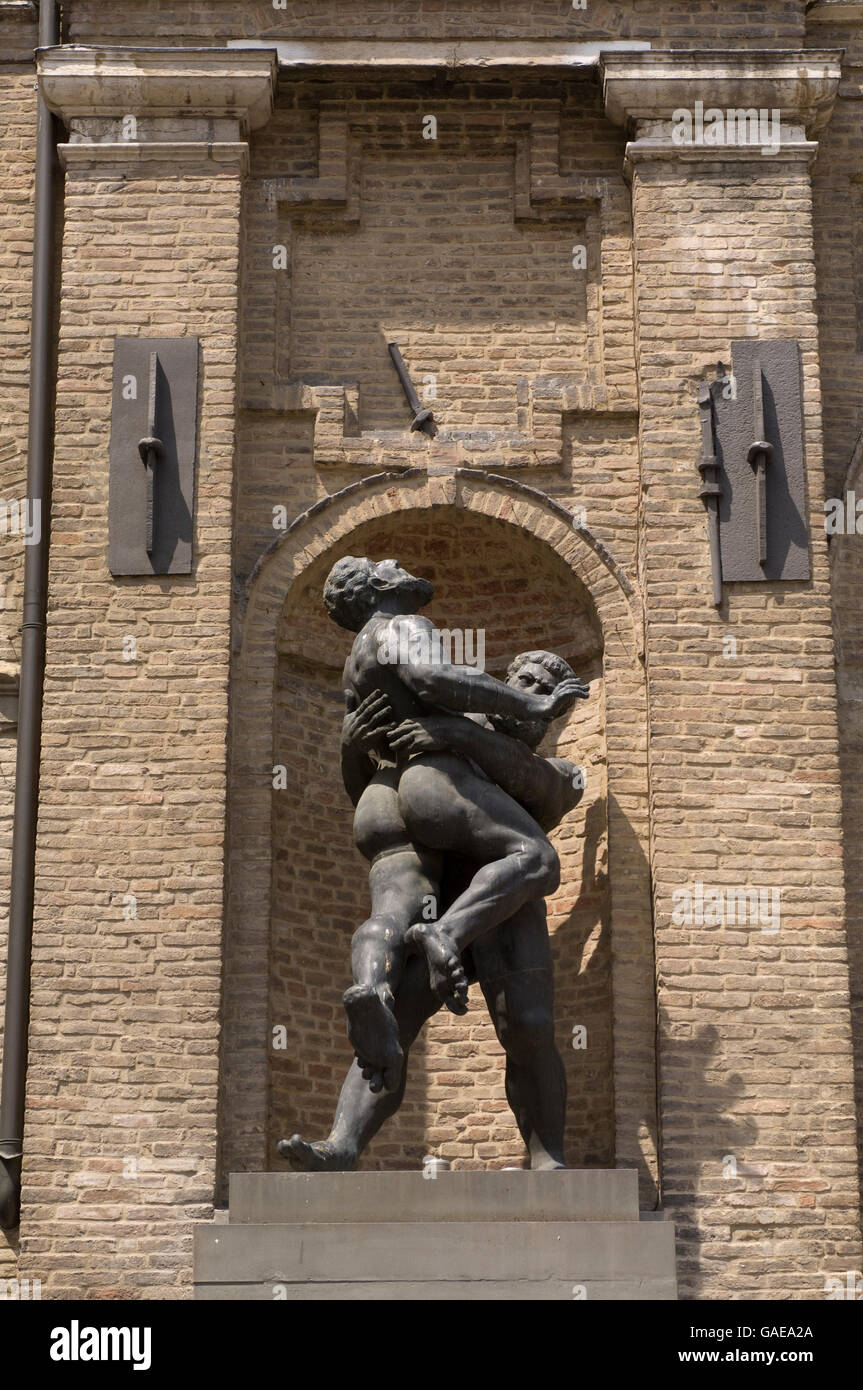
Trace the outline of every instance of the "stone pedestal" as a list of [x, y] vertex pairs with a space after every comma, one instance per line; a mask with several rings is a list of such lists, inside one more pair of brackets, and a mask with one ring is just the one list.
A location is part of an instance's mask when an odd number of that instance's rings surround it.
[[270, 1173], [234, 1175], [231, 1180], [229, 1221], [198, 1226], [195, 1233], [195, 1294], [197, 1299], [302, 1301], [315, 1299], [450, 1300], [480, 1299], [675, 1300], [674, 1226], [661, 1219], [640, 1220], [635, 1170], [545, 1172], [455, 1172], [428, 1179], [414, 1172], [317, 1174]]

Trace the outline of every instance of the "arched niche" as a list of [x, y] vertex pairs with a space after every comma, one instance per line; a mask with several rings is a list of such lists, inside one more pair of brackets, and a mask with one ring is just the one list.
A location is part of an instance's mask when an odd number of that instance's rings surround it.
[[[514, 651], [537, 645], [558, 650], [595, 682], [594, 696], [555, 732], [558, 750], [589, 765], [589, 794], [556, 834], [565, 876], [549, 911], [557, 958], [557, 1019], [570, 1085], [568, 1140], [570, 1161], [584, 1166], [639, 1166], [649, 1193], [655, 1175], [654, 994], [652, 929], [647, 852], [646, 727], [640, 636], [632, 587], [601, 543], [544, 494], [505, 480], [465, 471], [438, 478], [417, 472], [366, 479], [302, 516], [257, 565], [243, 598], [233, 674], [229, 834], [230, 868], [225, 963], [225, 1017], [221, 1138], [223, 1171], [272, 1166], [276, 1138], [296, 1127], [314, 1136], [327, 1124], [349, 1055], [339, 999], [348, 979], [348, 938], [367, 910], [364, 863], [351, 845], [349, 804], [338, 779], [339, 677], [349, 639], [321, 613], [320, 588], [332, 561], [345, 553], [391, 554], [435, 581], [436, 599], [429, 612], [442, 626], [486, 629], [486, 668], [501, 675]], [[522, 1150], [504, 1099], [502, 1059], [479, 997], [465, 1021], [441, 1014], [414, 1058], [406, 1106], [368, 1151], [369, 1166], [415, 1166], [423, 1152], [449, 1144], [456, 1162], [473, 1167], [518, 1161]], [[271, 768], [282, 763], [288, 768], [288, 789], [274, 793]], [[587, 1049], [572, 1048], [572, 1028], [588, 1027]], [[273, 1051], [273, 1026], [287, 1027], [287, 1047]]]

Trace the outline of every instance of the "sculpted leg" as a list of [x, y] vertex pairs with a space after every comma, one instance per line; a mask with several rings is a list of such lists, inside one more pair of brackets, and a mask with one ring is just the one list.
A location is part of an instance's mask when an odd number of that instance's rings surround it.
[[489, 930], [511, 919], [526, 904], [538, 900], [556, 889], [561, 875], [557, 853], [535, 822], [514, 800], [492, 783], [483, 781], [455, 759], [455, 769], [442, 759], [435, 765], [421, 761], [406, 768], [399, 785], [399, 805], [412, 838], [443, 851], [454, 851], [480, 864], [471, 882], [436, 922], [414, 923], [405, 941], [426, 956], [432, 987], [453, 1012], [464, 1013], [467, 987], [459, 962], [460, 954]]
[[482, 988], [496, 1032], [506, 1054], [506, 1094], [529, 1154], [531, 1169], [565, 1168], [563, 1146], [566, 1106], [566, 1082], [563, 1064], [554, 1040], [553, 1003], [553, 977], [544, 902], [527, 904], [513, 919], [474, 944], [472, 949]]
[[426, 969], [423, 960], [415, 958], [407, 962], [402, 985], [395, 996], [395, 1010], [404, 1062], [399, 1083], [395, 1090], [372, 1092], [358, 1062], [354, 1061], [344, 1081], [331, 1132], [324, 1141], [306, 1142], [298, 1134], [278, 1145], [279, 1156], [288, 1160], [294, 1168], [311, 1171], [323, 1170], [344, 1171], [355, 1168], [362, 1152], [387, 1119], [397, 1111], [404, 1096], [409, 1048], [423, 1025], [442, 1006], [429, 988]]
[[507, 1055], [506, 1070], [506, 1088], [507, 1098], [529, 1152], [531, 1170], [565, 1168], [563, 1145], [566, 1093], [566, 1083], [563, 1064], [554, 1042], [552, 1013], [535, 997], [540, 991], [551, 995], [551, 976], [542, 981], [514, 977], [498, 985], [498, 996], [503, 998], [505, 1021], [500, 1023], [498, 1033]]
[[[363, 1074], [373, 1091], [398, 1089], [404, 1064], [393, 1002], [404, 973], [406, 932], [429, 898], [436, 900], [440, 870], [440, 856], [404, 842], [404, 828], [396, 818], [395, 789], [377, 788], [375, 828], [384, 828], [390, 846], [373, 858], [369, 878], [373, 912], [352, 938], [352, 984], [343, 997], [347, 1017], [348, 1035]], [[371, 816], [364, 806], [364, 834], [369, 837]], [[389, 797], [385, 805], [381, 805], [384, 792]], [[391, 844], [397, 835], [402, 843]]]
[[405, 919], [380, 915], [369, 919], [356, 932], [352, 940], [352, 964], [355, 983], [344, 994], [348, 1036], [362, 1070], [372, 1073], [370, 1081], [373, 1090], [397, 1090], [401, 1078], [403, 1059], [393, 1007], [393, 987], [403, 976]]

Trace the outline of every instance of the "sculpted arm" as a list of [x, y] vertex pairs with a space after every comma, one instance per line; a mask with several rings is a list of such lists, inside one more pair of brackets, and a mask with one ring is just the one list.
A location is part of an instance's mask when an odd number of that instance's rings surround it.
[[390, 744], [395, 749], [414, 753], [435, 748], [445, 748], [470, 758], [493, 781], [523, 806], [544, 830], [552, 829], [582, 799], [584, 788], [583, 772], [576, 765], [562, 760], [542, 758], [518, 739], [485, 727], [469, 719], [453, 715], [435, 715], [416, 721], [406, 721], [390, 735]]
[[393, 718], [391, 709], [385, 695], [376, 690], [359, 704], [354, 691], [345, 691], [347, 709], [342, 726], [341, 747], [341, 769], [344, 786], [355, 807], [374, 773], [376, 764], [370, 754], [371, 749], [380, 747], [381, 740], [392, 727]]
[[555, 718], [567, 711], [577, 699], [586, 697], [587, 689], [575, 680], [562, 681], [551, 695], [542, 695], [512, 687], [474, 668], [448, 665], [429, 660], [402, 660], [405, 650], [423, 652], [423, 645], [432, 642], [434, 630], [426, 618], [406, 617], [398, 622], [399, 640], [392, 654], [400, 658], [393, 663], [402, 682], [423, 703], [458, 712], [508, 715], [518, 719]]

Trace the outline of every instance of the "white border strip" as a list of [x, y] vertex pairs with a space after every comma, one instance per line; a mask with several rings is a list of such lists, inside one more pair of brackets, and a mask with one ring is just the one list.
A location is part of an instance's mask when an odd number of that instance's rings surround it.
[[280, 67], [292, 69], [327, 67], [425, 68], [432, 67], [488, 69], [498, 67], [572, 68], [597, 65], [601, 54], [613, 52], [644, 52], [652, 50], [649, 41], [598, 41], [566, 44], [555, 40], [502, 41], [498, 40], [457, 42], [429, 40], [363, 40], [341, 39], [318, 41], [261, 40], [230, 40], [226, 46], [230, 49], [264, 49], [276, 51]]

